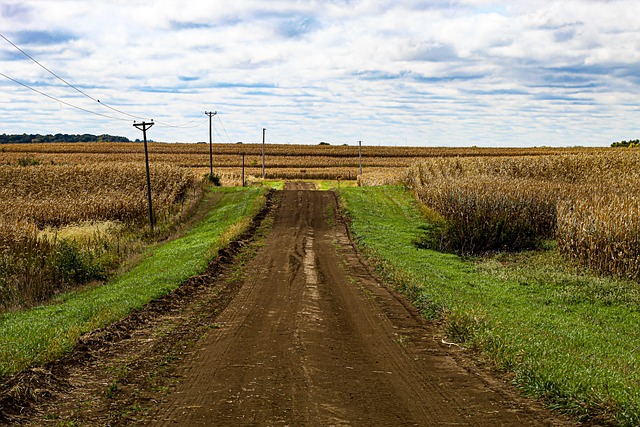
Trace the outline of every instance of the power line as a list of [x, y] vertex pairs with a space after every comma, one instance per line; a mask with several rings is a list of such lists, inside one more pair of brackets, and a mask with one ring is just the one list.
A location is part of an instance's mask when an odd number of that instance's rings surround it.
[[[1, 37], [16, 49], [32, 61], [62, 82], [86, 97], [113, 111], [131, 118], [145, 120], [146, 118], [128, 113], [124, 111], [111, 106], [91, 96], [66, 80], [42, 64], [2, 34], [0, 32]], [[14, 79], [4, 74], [0, 73], [4, 77], [33, 91], [47, 97], [77, 109], [93, 114], [107, 118], [125, 121], [129, 121], [129, 119], [124, 119], [110, 116], [79, 107], [46, 94]], [[201, 115], [188, 122], [178, 125], [173, 125], [159, 121], [154, 122], [159, 126], [173, 128], [194, 128], [200, 126], [203, 121], [193, 125], [192, 124], [200, 119]]]
[[227, 136], [227, 141], [230, 143], [232, 143], [231, 139], [228, 134], [225, 127], [222, 122], [220, 118], [220, 115], [217, 116], [220, 123], [226, 136]]
[[103, 106], [116, 112], [130, 117], [136, 119], [144, 119], [144, 118], [130, 114], [104, 103], [88, 94], [58, 75], [42, 64], [18, 46], [10, 40], [7, 37], [0, 33], [0, 37], [1, 37], [10, 44], [16, 49], [39, 66], [58, 79], [84, 96], [102, 105]]
[[[115, 117], [104, 114], [78, 106], [36, 89], [29, 85], [0, 72], [0, 76], [1, 76], [21, 86], [57, 102], [78, 110], [113, 120], [125, 121], [129, 121], [131, 120], [119, 117]], [[198, 117], [182, 125], [171, 125], [161, 122], [154, 122], [161, 127], [181, 128], [185, 128], [185, 129], [198, 127], [205, 121], [201, 119], [198, 123], [188, 126], [201, 118], [199, 115]], [[218, 136], [222, 139], [222, 138], [218, 132]]]
[[183, 124], [179, 125], [172, 125], [161, 122], [156, 120], [155, 123], [160, 126], [162, 127], [179, 128], [185, 128], [185, 129], [198, 127], [207, 120], [205, 119], [204, 119], [193, 125], [190, 125], [193, 123], [200, 119], [201, 119], [202, 115], [199, 115], [199, 116], [192, 120]]
[[214, 130], [216, 134], [219, 138], [222, 142], [223, 140], [223, 139], [219, 132], [218, 133], [217, 129], [214, 128]]
[[11, 77], [5, 74], [0, 72], [0, 75], [20, 85], [41, 95], [60, 103], [79, 110], [92, 114], [104, 117], [110, 119], [114, 120], [127, 121], [131, 120], [122, 118], [109, 116], [108, 115], [89, 110], [75, 105], [45, 93], [34, 88]]
[[218, 131], [215, 126], [213, 126], [213, 130], [219, 138], [220, 141], [223, 141], [224, 140], [220, 133]]

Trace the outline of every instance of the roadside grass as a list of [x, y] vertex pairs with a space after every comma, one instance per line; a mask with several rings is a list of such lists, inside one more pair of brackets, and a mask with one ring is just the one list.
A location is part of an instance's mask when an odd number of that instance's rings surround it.
[[281, 180], [264, 180], [260, 181], [260, 185], [261, 185], [268, 188], [276, 190], [282, 190], [284, 187], [285, 182]]
[[358, 182], [355, 180], [324, 180], [296, 179], [292, 180], [264, 180], [260, 182], [263, 186], [277, 190], [283, 190], [286, 181], [305, 182], [313, 183], [317, 190], [325, 191], [338, 189], [346, 187], [353, 187], [358, 185]]
[[42, 364], [59, 357], [72, 349], [81, 335], [92, 330], [103, 327], [126, 316], [133, 310], [140, 308], [150, 301], [165, 295], [182, 284], [186, 279], [203, 271], [220, 250], [249, 226], [252, 218], [264, 204], [266, 188], [218, 188], [213, 191], [223, 195], [204, 219], [178, 238], [148, 250], [139, 264], [121, 276], [102, 286], [61, 294], [49, 304], [20, 312], [0, 314], [0, 377], [17, 372], [27, 367]]
[[339, 189], [347, 187], [354, 187], [358, 185], [357, 180], [343, 180], [339, 181], [335, 180], [322, 180], [320, 181], [316, 181], [316, 187], [320, 190], [326, 191], [327, 190], [332, 190]]
[[474, 258], [466, 258], [419, 248], [415, 243], [424, 231], [426, 221], [415, 199], [400, 187], [363, 187], [341, 189], [341, 203], [352, 223], [352, 230], [365, 254], [375, 263], [380, 274], [406, 294], [426, 317], [440, 322], [447, 339], [461, 344], [504, 373], [527, 395], [542, 399], [552, 408], [592, 424], [640, 425], [640, 285], [634, 282], [598, 277], [573, 269], [564, 262], [551, 243], [545, 250]]

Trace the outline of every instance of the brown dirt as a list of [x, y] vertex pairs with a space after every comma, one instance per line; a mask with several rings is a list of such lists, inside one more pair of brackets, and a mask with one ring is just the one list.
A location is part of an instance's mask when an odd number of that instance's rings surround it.
[[381, 283], [360, 259], [337, 212], [335, 194], [311, 190], [303, 183], [286, 185], [270, 219], [258, 231], [259, 238], [236, 245], [243, 248], [232, 263], [221, 262], [198, 282], [184, 288], [182, 296], [168, 297], [167, 305], [142, 315], [144, 320], [125, 330], [125, 336], [104, 342], [45, 370], [54, 371], [57, 384], [43, 401], [34, 403], [24, 415], [10, 414], [10, 419], [30, 425], [66, 425], [72, 421], [80, 425], [126, 425], [140, 423], [153, 426], [196, 425], [374, 425], [565, 426], [574, 424], [545, 410], [537, 403], [518, 397], [509, 385], [467, 362], [463, 350], [444, 344], [438, 328], [422, 319], [403, 297]]

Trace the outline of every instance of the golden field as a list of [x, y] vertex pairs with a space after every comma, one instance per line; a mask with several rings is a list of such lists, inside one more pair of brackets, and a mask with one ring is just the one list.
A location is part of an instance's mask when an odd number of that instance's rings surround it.
[[[359, 150], [357, 146], [265, 144], [265, 171], [267, 179], [335, 179], [339, 176], [343, 179], [356, 179], [359, 173]], [[554, 154], [598, 151], [593, 149], [573, 148], [561, 149], [539, 148], [462, 148], [404, 147], [362, 146], [363, 180], [385, 181], [388, 176], [422, 159], [455, 157], [534, 156]], [[0, 164], [15, 164], [21, 159], [34, 159], [44, 164], [91, 164], [109, 162], [144, 162], [143, 143], [49, 143], [45, 144], [9, 144], [0, 146]], [[262, 144], [213, 144], [213, 170], [230, 184], [239, 184], [242, 171], [242, 154], [245, 154], [245, 176], [262, 177]], [[203, 175], [209, 171], [209, 144], [159, 143], [149, 143], [149, 154], [151, 163], [164, 163], [192, 169]]]
[[[0, 309], [17, 308], [39, 303], [58, 291], [96, 280], [101, 281], [130, 254], [139, 250], [149, 236], [145, 162], [100, 161], [85, 154], [84, 162], [46, 161], [39, 155], [22, 153], [18, 158], [11, 158], [14, 153], [7, 154], [7, 145], [0, 148], [0, 204], [4, 207], [0, 211]], [[152, 196], [157, 237], [162, 237], [194, 208], [202, 194], [202, 177], [190, 169], [169, 164], [153, 163], [150, 168]]]
[[[544, 240], [554, 239], [560, 251], [573, 261], [601, 273], [640, 279], [639, 248], [640, 189], [637, 183], [640, 155], [635, 149], [581, 148], [450, 148], [362, 146], [363, 175], [359, 176], [360, 159], [358, 146], [266, 144], [265, 149], [266, 179], [357, 179], [359, 185], [404, 184], [428, 207], [443, 236], [439, 249], [465, 253], [499, 250], [519, 250], [538, 246]], [[0, 308], [33, 304], [55, 291], [61, 281], [82, 283], [103, 277], [105, 270], [117, 264], [148, 231], [143, 143], [55, 143], [0, 145], [0, 275]], [[149, 143], [154, 210], [161, 227], [170, 227], [190, 212], [201, 197], [204, 177], [209, 171], [209, 144]], [[223, 185], [241, 185], [243, 155], [247, 183], [259, 184], [262, 174], [262, 144], [213, 144], [213, 168]], [[97, 268], [94, 273], [79, 277], [60, 276], [60, 268], [75, 271], [74, 262]], [[68, 259], [60, 259], [59, 242], [64, 242]], [[37, 282], [42, 289], [31, 293]]]
[[605, 149], [557, 155], [498, 157], [469, 157], [423, 160], [404, 172], [402, 182], [416, 193], [416, 197], [443, 217], [449, 246], [444, 248], [464, 253], [535, 248], [545, 239], [555, 239], [559, 252], [574, 262], [598, 273], [640, 280], [640, 152], [634, 149]]

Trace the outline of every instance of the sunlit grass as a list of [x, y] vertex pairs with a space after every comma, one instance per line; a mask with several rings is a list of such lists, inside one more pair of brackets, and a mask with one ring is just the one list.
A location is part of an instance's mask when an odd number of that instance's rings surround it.
[[637, 331], [640, 320], [640, 286], [635, 282], [607, 279], [574, 271], [563, 262], [553, 246], [548, 244], [546, 250], [481, 258], [463, 258], [417, 247], [414, 243], [421, 234], [425, 221], [414, 199], [398, 187], [344, 189], [341, 194], [352, 222], [352, 228], [366, 254], [375, 261], [381, 274], [407, 294], [426, 316], [441, 322], [448, 339], [475, 350], [499, 369], [510, 374], [515, 384], [528, 395], [544, 399], [550, 406], [579, 418], [597, 423], [613, 420], [620, 425], [632, 426], [640, 424], [640, 336]]
[[137, 266], [120, 277], [100, 287], [62, 294], [49, 305], [14, 313], [6, 313], [0, 316], [0, 376], [16, 372], [29, 366], [45, 363], [71, 350], [82, 334], [97, 328], [103, 327], [125, 316], [133, 310], [140, 308], [151, 300], [163, 296], [183, 283], [186, 279], [203, 271], [218, 251], [243, 230], [264, 203], [264, 189], [256, 188], [244, 189], [225, 188], [216, 190], [224, 195], [203, 221], [177, 239], [149, 250]]
[[63, 239], [80, 243], [85, 243], [94, 239], [98, 236], [106, 236], [118, 233], [124, 228], [124, 224], [119, 221], [86, 221], [79, 224], [75, 224], [58, 228], [47, 227], [39, 233], [39, 237], [51, 240]]

